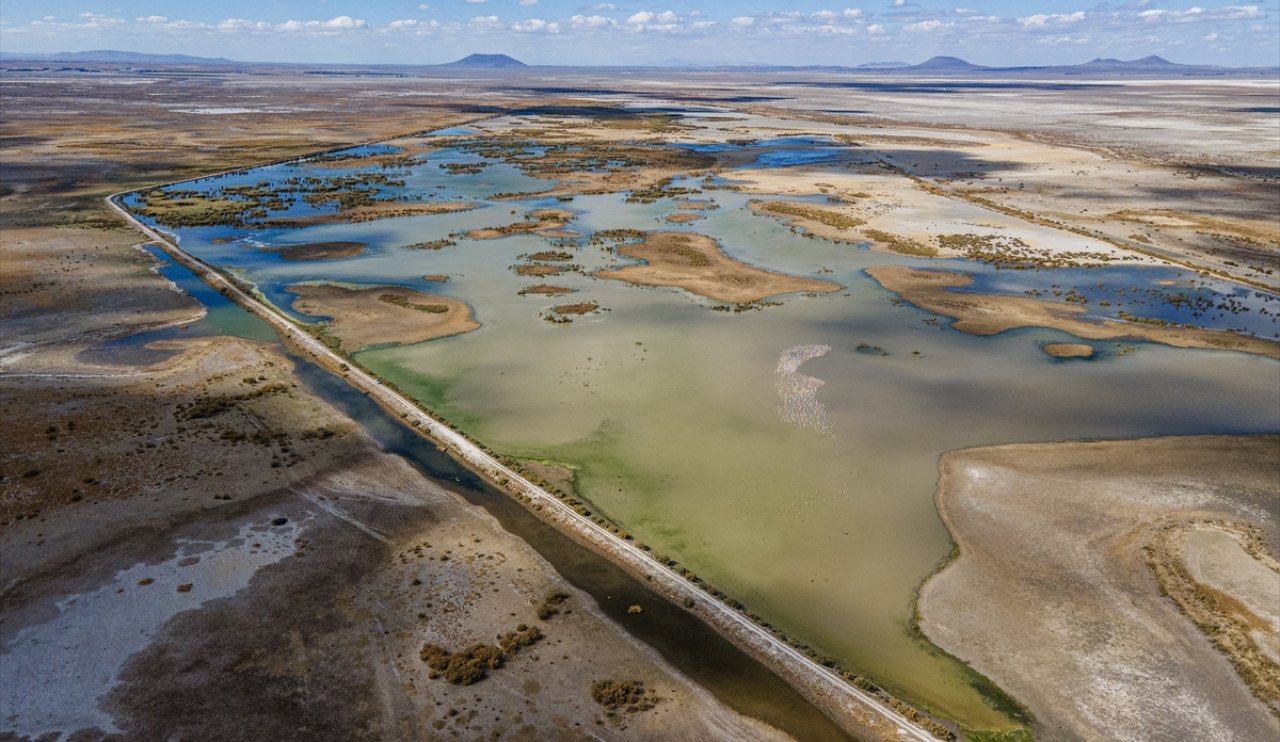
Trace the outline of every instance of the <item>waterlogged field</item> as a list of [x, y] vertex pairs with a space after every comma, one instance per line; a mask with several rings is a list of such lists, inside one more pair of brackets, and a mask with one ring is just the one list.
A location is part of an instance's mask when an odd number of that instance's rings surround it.
[[[469, 128], [164, 188], [211, 202], [256, 199], [261, 211], [247, 219], [208, 216], [183, 225], [165, 216], [173, 195], [129, 196], [126, 203], [178, 237], [184, 249], [251, 284], [282, 311], [305, 323], [326, 319], [294, 311], [292, 286], [320, 283], [357, 287], [392, 285], [464, 301], [480, 329], [419, 344], [368, 346], [353, 357], [499, 453], [568, 466], [577, 495], [659, 555], [673, 559], [786, 633], [904, 697], [974, 729], [1009, 728], [1014, 722], [1002, 696], [912, 630], [914, 591], [952, 549], [932, 503], [939, 455], [951, 449], [1007, 442], [1270, 431], [1279, 402], [1275, 360], [1243, 353], [1180, 349], [1134, 341], [1098, 341], [1091, 360], [1053, 359], [1041, 346], [1076, 339], [1066, 333], [1029, 327], [982, 338], [952, 330], [949, 321], [905, 303], [863, 273], [868, 266], [897, 265], [966, 271], [975, 279], [964, 291], [1053, 298], [1083, 296], [1093, 318], [1135, 317], [1276, 337], [1275, 295], [1167, 266], [1009, 270], [998, 264], [871, 252], [864, 244], [817, 239], [747, 207], [752, 196], [734, 189], [737, 169], [776, 170], [789, 176], [838, 166], [845, 149], [831, 137], [779, 137], [747, 154], [716, 131], [719, 112], [701, 112], [679, 120], [706, 130], [672, 151], [727, 158], [713, 178], [705, 167], [662, 183], [593, 194], [550, 192], [564, 183], [530, 175], [528, 164], [548, 154]], [[785, 294], [747, 305], [728, 305], [677, 288], [640, 286], [591, 274], [636, 263], [616, 251], [635, 235], [610, 229], [711, 235], [730, 258], [767, 270], [840, 284], [838, 292]], [[362, 244], [352, 257], [299, 259], [288, 246]], [[627, 164], [604, 159], [575, 173], [603, 177]], [[786, 198], [818, 206], [828, 201], [817, 186]], [[553, 219], [526, 216], [540, 208], [571, 211]], [[368, 219], [325, 219], [345, 209]], [[516, 125], [499, 119], [490, 132]]]

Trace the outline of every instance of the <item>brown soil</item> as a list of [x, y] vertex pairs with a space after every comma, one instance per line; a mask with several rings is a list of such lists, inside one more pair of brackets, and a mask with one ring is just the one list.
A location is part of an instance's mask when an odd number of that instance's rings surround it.
[[1052, 343], [1042, 346], [1042, 350], [1049, 355], [1058, 358], [1090, 358], [1094, 356], [1096, 351], [1094, 347], [1088, 344], [1076, 343]]
[[646, 260], [647, 264], [596, 272], [595, 277], [618, 280], [640, 285], [678, 287], [700, 296], [731, 303], [750, 303], [779, 294], [801, 292], [829, 292], [839, 290], [840, 285], [830, 282], [767, 271], [741, 262], [727, 256], [713, 238], [703, 235], [674, 232], [649, 232], [641, 243], [619, 245], [617, 249], [621, 256]]
[[569, 266], [563, 265], [541, 264], [537, 263], [526, 263], [515, 266], [515, 272], [519, 275], [537, 277], [545, 277], [559, 275], [568, 272], [572, 270]]
[[586, 302], [582, 303], [578, 303], [553, 306], [553, 310], [556, 314], [563, 315], [582, 315], [589, 314], [599, 309], [599, 305], [594, 302]]
[[665, 217], [665, 221], [679, 224], [695, 222], [705, 218], [702, 214], [690, 211], [685, 211], [669, 214]]
[[960, 273], [932, 270], [919, 270], [904, 266], [881, 266], [867, 269], [867, 273], [884, 286], [918, 307], [954, 318], [955, 329], [977, 335], [993, 335], [1013, 328], [1032, 326], [1059, 329], [1080, 337], [1095, 340], [1134, 338], [1179, 347], [1238, 351], [1280, 358], [1280, 343], [1230, 332], [1170, 326], [1157, 326], [1112, 320], [1093, 320], [1085, 318], [1086, 308], [1077, 305], [1056, 303], [1025, 297], [954, 293], [948, 289], [970, 285], [972, 279]]
[[539, 284], [534, 286], [521, 289], [519, 293], [522, 295], [529, 294], [535, 294], [553, 296], [575, 293], [577, 289], [565, 287], [554, 286], [546, 284]]
[[[447, 297], [423, 293], [402, 287], [386, 286], [352, 289], [334, 285], [292, 285], [288, 290], [297, 295], [292, 307], [297, 311], [315, 316], [333, 317], [326, 325], [326, 331], [339, 340], [342, 350], [351, 353], [373, 345], [389, 343], [409, 344], [471, 331], [481, 326], [471, 319], [469, 307], [463, 302]], [[397, 300], [387, 300], [382, 297], [392, 297]]]
[[456, 245], [456, 243], [449, 239], [439, 239], [430, 241], [410, 244], [405, 246], [405, 249], [422, 250], [438, 250]]
[[[1280, 437], [1198, 437], [1086, 443], [1022, 444], [952, 452], [943, 456], [937, 498], [939, 510], [959, 548], [959, 558], [931, 579], [920, 592], [920, 626], [932, 641], [971, 664], [1025, 704], [1037, 720], [1037, 740], [1109, 738], [1120, 728], [1136, 739], [1271, 739], [1280, 734], [1280, 719], [1253, 695], [1232, 664], [1257, 667], [1257, 655], [1223, 655], [1197, 627], [1163, 591], [1153, 571], [1186, 570], [1194, 562], [1168, 543], [1169, 528], [1257, 529], [1255, 560], [1270, 560], [1280, 543], [1274, 512], [1278, 495]], [[1219, 605], [1274, 606], [1274, 600], [1246, 585], [1215, 584]], [[1280, 641], [1280, 630], [1272, 625], [1272, 641]]]

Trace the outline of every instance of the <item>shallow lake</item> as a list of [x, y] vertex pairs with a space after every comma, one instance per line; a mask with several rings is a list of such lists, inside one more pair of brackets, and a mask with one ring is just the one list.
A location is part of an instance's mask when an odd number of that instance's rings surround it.
[[[905, 697], [976, 729], [1008, 725], [973, 673], [911, 633], [914, 591], [952, 548], [933, 504], [939, 454], [952, 449], [1007, 442], [1274, 431], [1280, 398], [1276, 361], [1237, 353], [1177, 349], [1141, 342], [1094, 342], [1100, 353], [1091, 360], [1054, 360], [1039, 346], [1073, 337], [1035, 328], [979, 338], [951, 330], [948, 321], [901, 302], [862, 272], [873, 265], [899, 264], [962, 270], [975, 274], [974, 289], [1005, 293], [1077, 288], [1099, 317], [1116, 312], [1275, 336], [1275, 296], [1163, 268], [1011, 271], [965, 262], [907, 258], [811, 238], [745, 208], [747, 197], [731, 190], [709, 190], [694, 198], [715, 200], [720, 208], [689, 224], [666, 223], [676, 203], [629, 204], [619, 195], [490, 200], [497, 193], [545, 191], [553, 184], [464, 150], [432, 151], [402, 170], [403, 189], [429, 200], [478, 200], [475, 211], [288, 229], [187, 228], [175, 231], [184, 249], [249, 281], [278, 307], [295, 317], [287, 287], [299, 283], [394, 284], [466, 300], [482, 329], [413, 346], [374, 348], [357, 354], [358, 360], [498, 452], [572, 466], [579, 495], [657, 553], [677, 560], [787, 633]], [[684, 230], [715, 236], [730, 256], [769, 269], [839, 282], [844, 290], [819, 296], [786, 295], [775, 304], [741, 312], [711, 311], [716, 303], [676, 289], [639, 287], [589, 276], [593, 270], [628, 263], [587, 237], [598, 229]], [[521, 234], [483, 242], [458, 235], [466, 230], [514, 223], [532, 208], [572, 208], [579, 240]], [[363, 255], [339, 261], [289, 261], [254, 246], [342, 240], [369, 243]], [[519, 277], [510, 266], [553, 244], [571, 251], [582, 270], [548, 278]], [[301, 162], [184, 184], [181, 189], [212, 190], [310, 174]], [[605, 310], [556, 325], [541, 318], [556, 303], [594, 301]], [[790, 153], [783, 141], [769, 148], [766, 165], [811, 165], [829, 154]], [[538, 282], [578, 289], [562, 298], [518, 294]], [[439, 250], [405, 249], [409, 245], [449, 237], [458, 244]], [[450, 172], [443, 164], [489, 162], [476, 172]], [[422, 278], [435, 273], [451, 277], [443, 284]], [[1193, 301], [1167, 299], [1178, 292], [1194, 294]]]

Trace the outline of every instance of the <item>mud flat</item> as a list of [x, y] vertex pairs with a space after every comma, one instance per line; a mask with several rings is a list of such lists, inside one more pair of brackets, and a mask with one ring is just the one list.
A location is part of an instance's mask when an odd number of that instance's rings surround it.
[[954, 329], [977, 335], [992, 335], [1019, 327], [1043, 327], [1062, 330], [1086, 339], [1101, 340], [1135, 338], [1177, 347], [1240, 351], [1280, 359], [1280, 343], [1235, 333], [1187, 327], [1141, 324], [1111, 320], [1090, 320], [1084, 307], [1070, 304], [1057, 304], [1028, 297], [957, 293], [949, 290], [969, 285], [973, 279], [960, 273], [934, 270], [921, 270], [903, 266], [879, 266], [866, 269], [866, 273], [879, 282], [883, 287], [900, 295], [907, 301], [923, 309], [954, 318]]
[[[1037, 721], [1037, 739], [1275, 739], [1280, 733], [1279, 698], [1267, 697], [1275, 685], [1248, 685], [1241, 676], [1276, 677], [1275, 650], [1280, 622], [1274, 598], [1280, 579], [1273, 555], [1280, 544], [1278, 436], [1161, 438], [1130, 441], [1009, 445], [949, 452], [941, 461], [936, 504], [959, 549], [959, 557], [924, 585], [919, 600], [920, 627], [931, 640], [974, 666], [1027, 705]], [[1212, 641], [1196, 627], [1204, 617], [1180, 612], [1179, 595], [1197, 594], [1222, 626], [1234, 627], [1235, 642]], [[1168, 572], [1182, 572], [1191, 588], [1170, 587]]]
[[621, 256], [644, 260], [646, 264], [595, 272], [596, 277], [623, 281], [640, 285], [677, 287], [703, 297], [730, 303], [749, 303], [780, 294], [800, 292], [832, 292], [840, 289], [839, 285], [831, 282], [767, 271], [735, 260], [724, 253], [715, 239], [704, 235], [675, 232], [649, 232], [640, 243], [618, 245], [617, 251]]
[[464, 333], [477, 329], [480, 325], [471, 318], [470, 310], [464, 302], [447, 297], [419, 292], [401, 287], [388, 286], [354, 289], [328, 284], [291, 286], [288, 290], [298, 296], [292, 307], [302, 313], [333, 318], [326, 326], [327, 331], [339, 340], [344, 351], [352, 352], [373, 345], [388, 343], [407, 344]]
[[277, 252], [283, 259], [292, 261], [315, 260], [331, 260], [355, 257], [361, 255], [368, 246], [367, 243], [350, 241], [324, 241], [276, 247], [263, 248], [270, 252]]

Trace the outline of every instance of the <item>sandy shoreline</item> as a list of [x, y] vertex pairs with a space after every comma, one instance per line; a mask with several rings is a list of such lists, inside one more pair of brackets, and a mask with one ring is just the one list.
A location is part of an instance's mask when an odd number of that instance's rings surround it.
[[[1181, 437], [1123, 441], [1007, 445], [950, 452], [942, 457], [936, 501], [941, 515], [959, 548], [959, 557], [924, 584], [919, 599], [920, 627], [931, 640], [974, 666], [1027, 706], [1037, 721], [1036, 739], [1108, 738], [1121, 730], [1132, 739], [1268, 739], [1280, 732], [1280, 720], [1254, 697], [1228, 660], [1164, 594], [1173, 591], [1153, 577], [1153, 548], [1168, 543], [1170, 529], [1231, 534], [1235, 527], [1258, 528], [1263, 548], [1280, 546], [1280, 522], [1276, 521], [1277, 436], [1252, 437]], [[1279, 577], [1271, 566], [1271, 582], [1217, 582], [1214, 589], [1232, 591], [1224, 605], [1251, 605], [1250, 622], [1265, 614]], [[1188, 551], [1160, 561], [1161, 567], [1224, 562], [1223, 575], [1242, 574], [1253, 559], [1243, 551], [1232, 553], [1217, 546], [1190, 555]], [[1280, 641], [1272, 622], [1272, 641]]]

